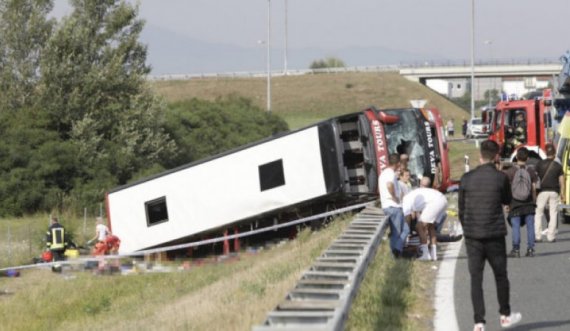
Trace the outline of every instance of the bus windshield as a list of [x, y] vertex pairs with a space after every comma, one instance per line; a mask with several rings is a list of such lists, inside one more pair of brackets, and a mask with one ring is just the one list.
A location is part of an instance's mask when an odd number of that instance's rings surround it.
[[409, 155], [408, 169], [410, 170], [411, 175], [417, 179], [422, 177], [431, 173], [430, 164], [431, 160], [429, 155], [430, 151], [434, 149], [433, 139], [429, 147], [425, 124], [426, 122], [419, 110], [413, 109], [406, 109], [404, 110], [385, 110], [386, 114], [399, 116], [400, 120], [396, 123], [384, 125], [388, 144], [389, 154], [396, 153], [400, 154], [405, 153]]

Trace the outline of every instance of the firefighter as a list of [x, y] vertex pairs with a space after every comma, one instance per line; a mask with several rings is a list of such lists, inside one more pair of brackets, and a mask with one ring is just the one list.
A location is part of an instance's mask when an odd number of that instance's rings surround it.
[[520, 112], [516, 112], [515, 119], [511, 126], [506, 129], [506, 138], [505, 155], [510, 155], [520, 145], [524, 145], [527, 141], [527, 137], [526, 133], [527, 129], [527, 124], [525, 118], [524, 113]]
[[526, 133], [527, 127], [523, 112], [516, 115], [514, 126], [514, 132], [515, 146], [526, 143]]
[[52, 252], [53, 261], [60, 261], [64, 260], [64, 253], [66, 248], [65, 231], [64, 227], [60, 224], [57, 217], [52, 217], [51, 224], [48, 229], [46, 235], [46, 246], [48, 250]]

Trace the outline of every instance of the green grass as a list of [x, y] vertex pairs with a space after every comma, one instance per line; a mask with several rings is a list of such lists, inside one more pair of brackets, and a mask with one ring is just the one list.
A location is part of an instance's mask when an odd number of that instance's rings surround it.
[[0, 290], [8, 290], [14, 294], [0, 297], [0, 311], [1, 329], [12, 330], [44, 330], [48, 329], [87, 330], [181, 330], [215, 330], [228, 329], [245, 330], [262, 323], [266, 313], [283, 300], [285, 292], [291, 289], [300, 275], [344, 229], [348, 223], [348, 218], [340, 218], [319, 232], [302, 231], [296, 239], [276, 248], [264, 251], [254, 255], [241, 254], [238, 260], [193, 267], [188, 271], [176, 271], [168, 273], [148, 273], [124, 276], [94, 276], [87, 272], [56, 274], [47, 269], [25, 270], [20, 278], [0, 278]]
[[[39, 214], [17, 218], [6, 218], [0, 220], [0, 268], [31, 263], [34, 257], [39, 257], [45, 246], [45, 237], [46, 231], [49, 225], [49, 215]], [[60, 218], [60, 223], [65, 226], [67, 235], [71, 235], [72, 241], [78, 245], [84, 245], [86, 241], [93, 237], [95, 226], [95, 219], [92, 217], [86, 219], [65, 215]]]
[[404, 259], [394, 260], [391, 255], [388, 244], [385, 240], [377, 253], [367, 272], [356, 297], [352, 305], [346, 327], [347, 330], [408, 330], [412, 331], [419, 330], [430, 330], [434, 328], [431, 323], [434, 314], [432, 297], [434, 289], [435, 277], [437, 270], [430, 268], [437, 263], [425, 263]]
[[464, 161], [465, 155], [469, 156], [469, 161], [470, 169], [476, 168], [479, 164], [479, 150], [474, 140], [468, 141], [458, 141], [448, 142], [450, 147], [449, 158], [451, 166], [451, 178], [454, 179], [459, 180], [465, 171]]

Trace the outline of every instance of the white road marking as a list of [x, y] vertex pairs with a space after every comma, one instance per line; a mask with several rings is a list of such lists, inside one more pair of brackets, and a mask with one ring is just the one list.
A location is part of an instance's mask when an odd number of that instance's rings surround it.
[[445, 253], [442, 260], [436, 280], [435, 299], [434, 305], [436, 310], [434, 322], [435, 331], [459, 331], [454, 301], [454, 281], [455, 269], [457, 260], [463, 240], [450, 243], [447, 245]]

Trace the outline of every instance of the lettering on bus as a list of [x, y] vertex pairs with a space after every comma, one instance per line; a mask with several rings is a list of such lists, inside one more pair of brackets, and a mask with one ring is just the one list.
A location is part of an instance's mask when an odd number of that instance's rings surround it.
[[425, 130], [426, 134], [429, 151], [429, 157], [431, 172], [432, 174], [436, 174], [437, 168], [436, 163], [436, 159], [434, 141], [430, 123], [426, 121], [424, 121]]
[[383, 138], [384, 134], [383, 129], [381, 125], [378, 120], [373, 120], [371, 124], [373, 129], [376, 146], [377, 155], [378, 163], [378, 169], [382, 170], [387, 167], [387, 163], [386, 148], [385, 143]]

